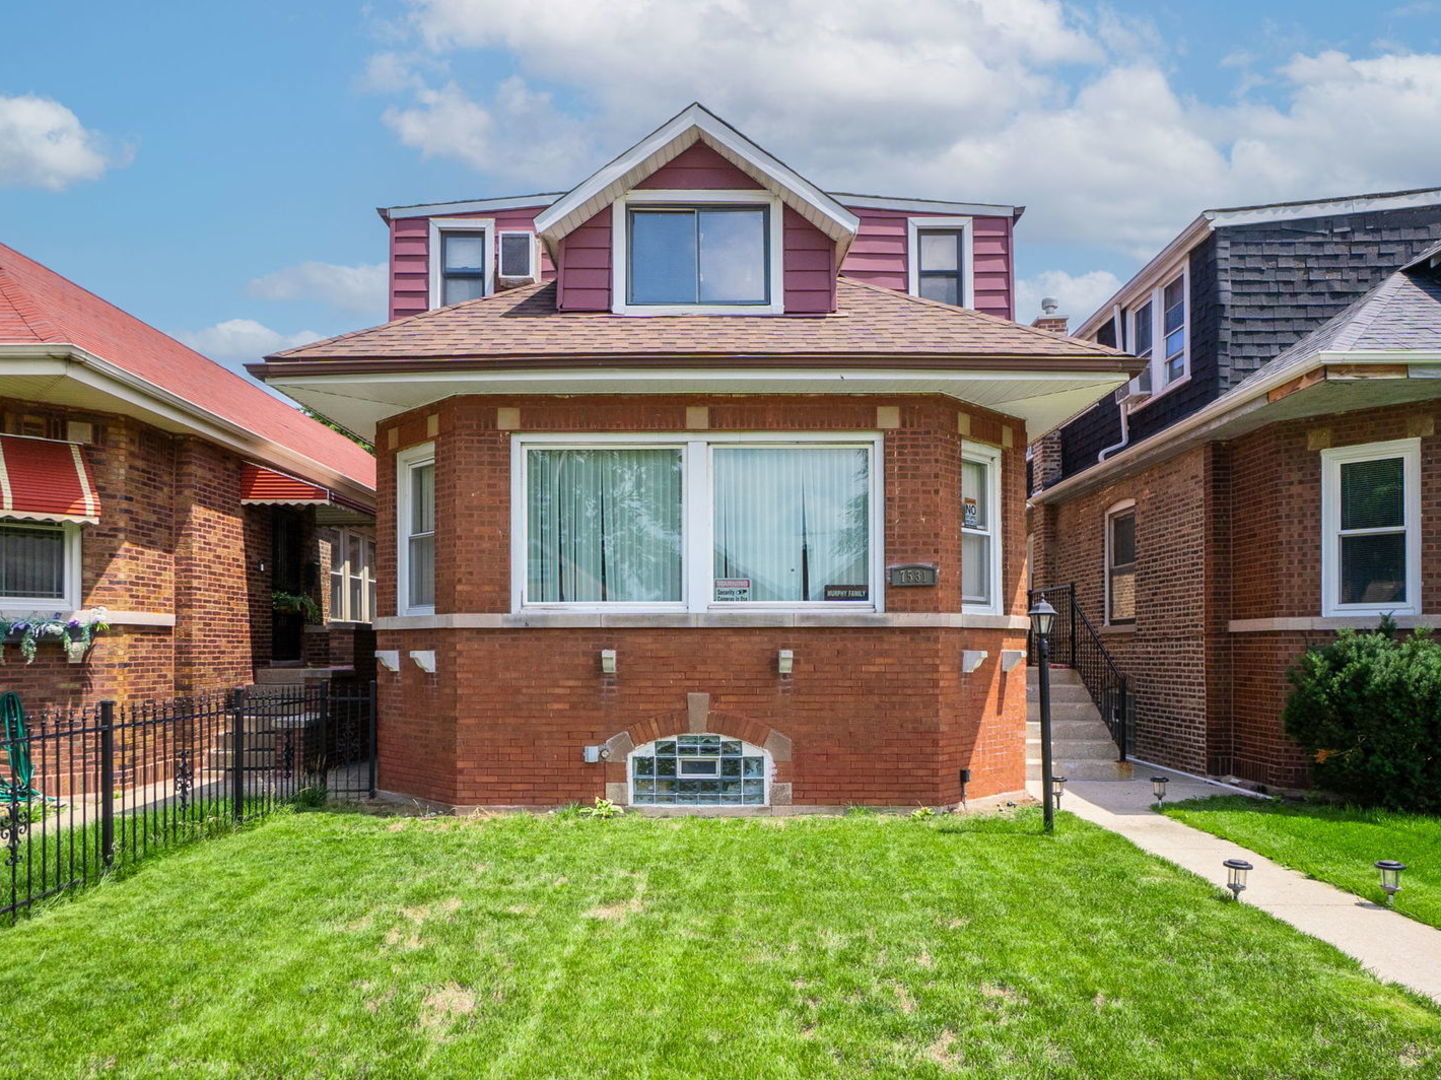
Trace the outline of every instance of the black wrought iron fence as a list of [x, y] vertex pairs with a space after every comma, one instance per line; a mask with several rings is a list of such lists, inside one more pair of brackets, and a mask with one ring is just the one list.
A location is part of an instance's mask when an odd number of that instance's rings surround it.
[[[1057, 612], [1050, 636], [1050, 654], [1053, 663], [1068, 666], [1078, 673], [1118, 748], [1119, 760], [1126, 761], [1130, 753], [1134, 729], [1134, 699], [1127, 678], [1104, 645], [1100, 635], [1076, 600], [1074, 583], [1029, 591], [1029, 601], [1031, 606], [1044, 597]], [[1028, 640], [1028, 662], [1034, 664], [1036, 655]]]
[[24, 714], [21, 701], [0, 702], [0, 814], [0, 915], [13, 921], [38, 902], [91, 883], [109, 871], [136, 862], [154, 850], [221, 833], [295, 799], [306, 789], [341, 796], [375, 795], [375, 701], [373, 683], [336, 681], [331, 684], [259, 686], [157, 702], [103, 703], [79, 711]]

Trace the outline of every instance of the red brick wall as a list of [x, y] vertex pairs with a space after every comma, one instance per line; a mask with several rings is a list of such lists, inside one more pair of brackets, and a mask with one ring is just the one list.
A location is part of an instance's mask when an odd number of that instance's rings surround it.
[[[871, 627], [589, 628], [382, 630], [379, 646], [402, 651], [402, 671], [381, 674], [381, 784], [385, 789], [457, 804], [551, 804], [593, 797], [624, 776], [620, 765], [583, 765], [580, 749], [645, 723], [684, 732], [688, 693], [710, 694], [712, 714], [782, 733], [792, 740], [794, 755], [786, 770], [796, 804], [935, 804], [959, 798], [958, 769], [972, 769], [971, 796], [1023, 787], [1024, 668], [1000, 675], [1001, 649], [1024, 647], [1024, 632], [1015, 630]], [[437, 613], [504, 613], [510, 611], [510, 432], [498, 428], [499, 410], [518, 410], [520, 431], [686, 431], [687, 408], [705, 407], [710, 431], [876, 431], [879, 406], [895, 411], [899, 426], [883, 430], [885, 562], [933, 562], [939, 567], [939, 587], [888, 590], [887, 612], [958, 612], [960, 604], [959, 406], [939, 398], [586, 397], [582, 398], [459, 398], [399, 418], [381, 427], [379, 564], [392, 567], [395, 452], [433, 439], [437, 448]], [[1003, 461], [1004, 590], [1012, 614], [1024, 613], [1024, 436], [1019, 423], [977, 410], [967, 414], [972, 439], [1012, 444]], [[438, 674], [426, 676], [405, 655], [416, 649], [436, 649]], [[989, 657], [975, 674], [959, 673], [963, 649], [985, 650]], [[616, 648], [619, 672], [610, 678], [599, 673], [599, 651]], [[795, 675], [776, 675], [776, 651], [794, 649]], [[394, 585], [382, 574], [380, 611], [394, 612]]]
[[1103, 518], [1106, 508], [1127, 497], [1137, 500], [1138, 616], [1135, 631], [1106, 635], [1106, 643], [1136, 686], [1138, 697], [1137, 756], [1188, 770], [1226, 774], [1281, 787], [1303, 786], [1307, 780], [1306, 756], [1283, 733], [1281, 714], [1289, 689], [1285, 673], [1307, 646], [1332, 640], [1331, 630], [1230, 629], [1233, 620], [1318, 618], [1321, 614], [1321, 449], [1422, 436], [1422, 600], [1428, 616], [1441, 609], [1441, 441], [1435, 434], [1441, 405], [1420, 403], [1301, 419], [1268, 426], [1224, 444], [1210, 444], [1066, 501], [1033, 508], [1036, 585], [1077, 582], [1079, 601], [1098, 624], [1102, 618]]

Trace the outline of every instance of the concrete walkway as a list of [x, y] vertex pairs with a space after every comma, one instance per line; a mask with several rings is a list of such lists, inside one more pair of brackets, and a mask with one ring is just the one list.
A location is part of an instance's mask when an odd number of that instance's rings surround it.
[[[1121, 835], [1147, 851], [1224, 887], [1226, 878], [1223, 860], [1239, 856], [1253, 864], [1242, 900], [1351, 955], [1379, 979], [1400, 984], [1441, 1002], [1441, 932], [1362, 898], [1283, 867], [1245, 848], [1152, 811], [1151, 775], [1169, 775], [1167, 802], [1226, 794], [1238, 794], [1238, 790], [1139, 764], [1131, 781], [1076, 781], [1067, 784], [1060, 808]], [[1038, 785], [1031, 793], [1040, 797]]]

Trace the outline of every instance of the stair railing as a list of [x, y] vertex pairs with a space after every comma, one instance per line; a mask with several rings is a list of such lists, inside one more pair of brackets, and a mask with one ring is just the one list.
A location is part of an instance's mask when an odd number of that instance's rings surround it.
[[[1043, 597], [1058, 611], [1050, 637], [1050, 655], [1054, 664], [1064, 664], [1078, 673], [1119, 751], [1119, 761], [1127, 761], [1134, 724], [1134, 701], [1129, 691], [1128, 680], [1104, 645], [1098, 632], [1076, 600], [1075, 585], [1071, 583], [1028, 591], [1028, 601], [1032, 606]], [[1034, 664], [1036, 655], [1028, 636], [1028, 663]]]

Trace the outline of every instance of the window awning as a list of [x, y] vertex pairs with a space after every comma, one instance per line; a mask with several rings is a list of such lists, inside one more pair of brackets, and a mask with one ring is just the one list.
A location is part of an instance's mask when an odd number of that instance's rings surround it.
[[93, 476], [80, 446], [75, 443], [0, 434], [0, 517], [75, 523], [99, 523], [100, 507]]
[[247, 463], [242, 478], [241, 503], [247, 505], [342, 506], [370, 513], [364, 506], [347, 499], [324, 487], [262, 466]]

